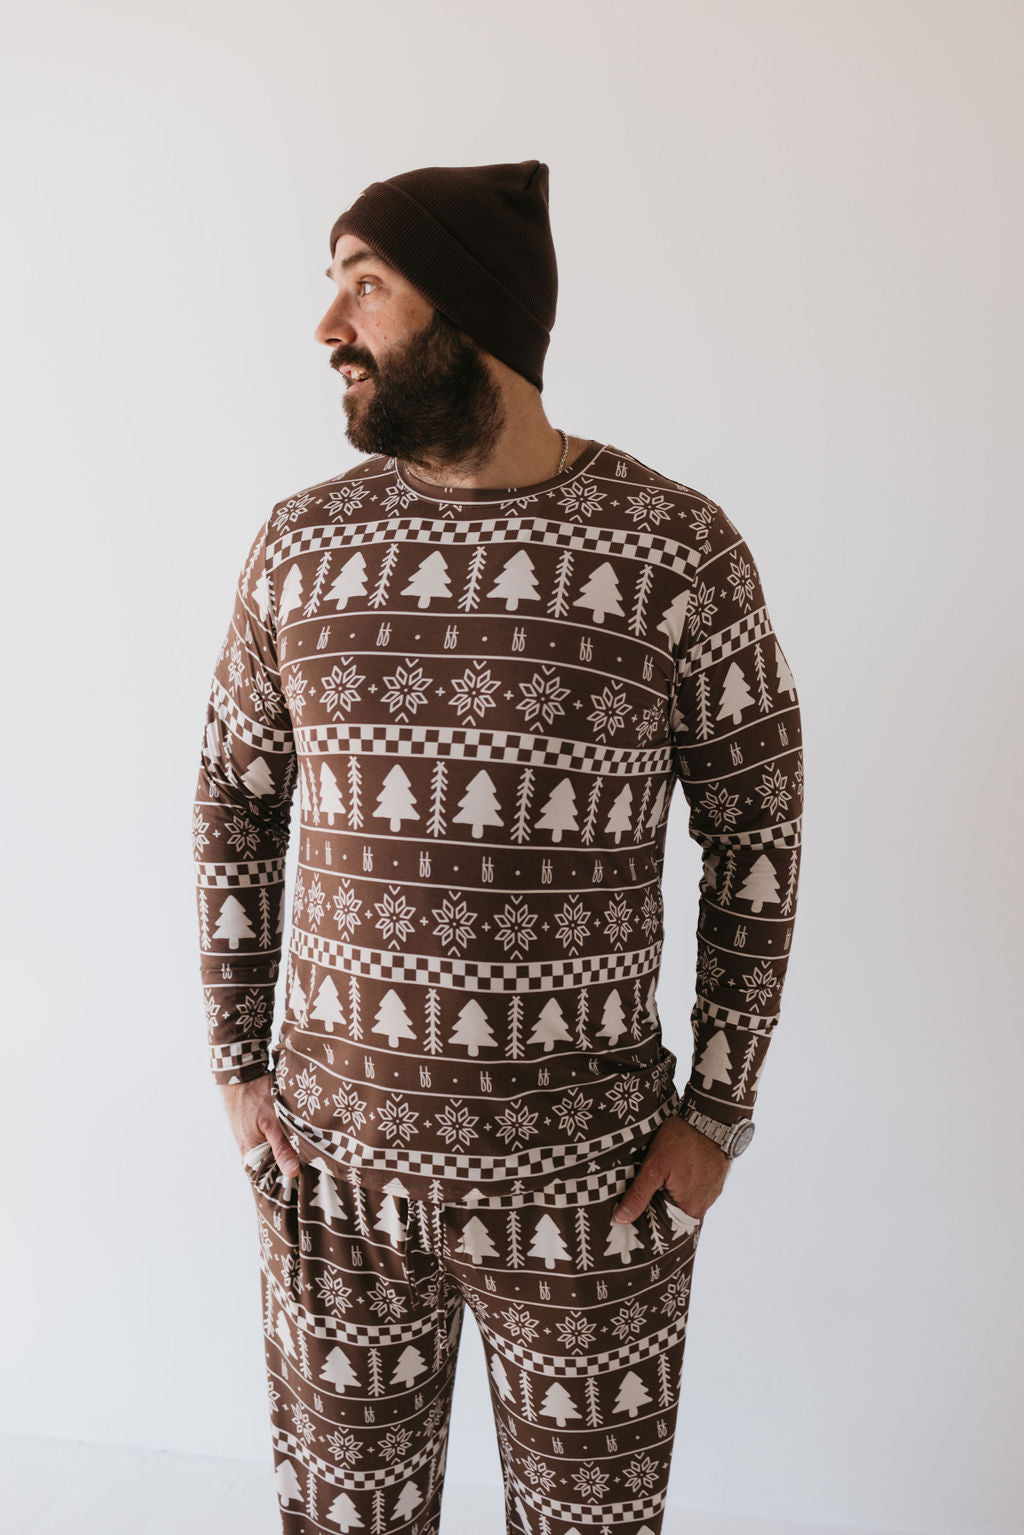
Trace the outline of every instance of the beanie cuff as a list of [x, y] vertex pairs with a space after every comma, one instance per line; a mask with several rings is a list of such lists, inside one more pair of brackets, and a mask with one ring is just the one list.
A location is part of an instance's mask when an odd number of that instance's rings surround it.
[[516, 368], [541, 391], [544, 360], [551, 336], [544, 324], [454, 236], [448, 228], [406, 191], [387, 182], [376, 182], [367, 187], [348, 210], [337, 219], [329, 236], [332, 261], [338, 237], [345, 232], [362, 238], [403, 273], [416, 272], [414, 286], [449, 319], [497, 358], [512, 351], [520, 361]]

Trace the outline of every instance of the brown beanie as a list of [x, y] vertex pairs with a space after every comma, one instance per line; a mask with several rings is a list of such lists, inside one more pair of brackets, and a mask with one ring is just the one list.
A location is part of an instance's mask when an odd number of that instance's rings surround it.
[[334, 223], [330, 238], [331, 259], [341, 233], [357, 235], [397, 268], [437, 308], [484, 349], [543, 389], [542, 369], [556, 310], [557, 268], [548, 215], [548, 165], [535, 159], [517, 163], [421, 168], [370, 184]]

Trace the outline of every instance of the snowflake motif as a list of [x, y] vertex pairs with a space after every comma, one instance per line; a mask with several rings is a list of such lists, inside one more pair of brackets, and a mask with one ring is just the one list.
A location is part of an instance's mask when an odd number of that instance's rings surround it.
[[640, 925], [649, 943], [653, 943], [662, 927], [663, 921], [663, 910], [661, 894], [657, 886], [653, 886], [646, 889], [641, 905]]
[[660, 1304], [666, 1315], [673, 1319], [686, 1311], [689, 1281], [685, 1273], [681, 1273], [674, 1276], [665, 1284], [660, 1294]]
[[699, 544], [706, 543], [709, 537], [712, 520], [712, 512], [709, 506], [701, 506], [693, 510], [690, 531], [694, 534], [695, 541]]
[[725, 973], [724, 967], [718, 963], [713, 950], [707, 944], [699, 944], [696, 971], [698, 986], [702, 995], [708, 996], [720, 982]]
[[298, 1298], [301, 1287], [301, 1263], [298, 1253], [293, 1249], [289, 1248], [283, 1256], [281, 1263], [281, 1275], [282, 1283], [294, 1297]]
[[245, 668], [243, 660], [245, 653], [242, 643], [236, 639], [232, 644], [229, 655], [228, 676], [232, 690], [236, 692], [240, 690], [245, 673]]
[[556, 1328], [559, 1339], [563, 1347], [575, 1353], [584, 1353], [592, 1346], [597, 1330], [595, 1324], [579, 1311], [574, 1311], [561, 1319]]
[[788, 807], [791, 796], [788, 785], [788, 780], [775, 764], [771, 773], [763, 772], [761, 782], [756, 789], [761, 797], [763, 807], [771, 812], [775, 817], [779, 817]]
[[409, 1454], [413, 1441], [413, 1436], [411, 1430], [401, 1427], [394, 1427], [387, 1431], [379, 1442], [379, 1446], [385, 1460], [394, 1463], [401, 1461]]
[[596, 733], [602, 737], [612, 734], [622, 726], [629, 711], [629, 704], [624, 690], [608, 683], [600, 694], [590, 694], [594, 708], [587, 718], [594, 725]]
[[405, 1299], [386, 1281], [380, 1280], [369, 1296], [369, 1307], [372, 1312], [386, 1322], [394, 1321], [403, 1315], [406, 1307]]
[[340, 1274], [323, 1272], [320, 1277], [317, 1286], [318, 1293], [321, 1301], [339, 1315], [348, 1309], [352, 1294], [351, 1288], [345, 1284]]
[[773, 969], [767, 965], [758, 965], [752, 973], [745, 973], [742, 978], [744, 1000], [749, 1004], [753, 1004], [762, 1012], [766, 1010], [776, 991], [777, 983]]
[[335, 923], [346, 939], [350, 939], [358, 922], [358, 914], [363, 904], [355, 894], [347, 880], [344, 880], [340, 890], [335, 891], [333, 898], [334, 909], [333, 916]]
[[252, 678], [250, 694], [255, 712], [262, 717], [273, 720], [284, 712], [284, 701], [280, 691], [262, 671]]
[[207, 1022], [211, 1027], [215, 1025], [222, 1009], [212, 989], [204, 988], [205, 1016]]
[[312, 499], [311, 492], [303, 492], [302, 494], [287, 499], [273, 517], [275, 529], [280, 532], [298, 519], [306, 510]]
[[555, 1484], [555, 1474], [553, 1468], [537, 1456], [531, 1453], [526, 1458], [523, 1464], [523, 1472], [527, 1480], [536, 1488], [545, 1493], [551, 1490]]
[[333, 1115], [347, 1132], [356, 1134], [366, 1120], [366, 1103], [358, 1094], [354, 1087], [341, 1087], [336, 1091], [331, 1100], [333, 1107]]
[[637, 736], [641, 745], [656, 737], [662, 737], [665, 732], [665, 715], [664, 706], [659, 704], [651, 704], [642, 710], [637, 726]]
[[450, 892], [439, 908], [431, 908], [431, 915], [437, 919], [437, 924], [433, 931], [442, 941], [448, 949], [465, 948], [475, 935], [473, 931], [475, 916], [469, 909], [465, 900], [455, 892]]
[[416, 1121], [419, 1117], [418, 1111], [412, 1110], [405, 1099], [395, 1097], [388, 1100], [378, 1111], [378, 1122], [380, 1128], [390, 1141], [407, 1141], [415, 1133]]
[[391, 886], [380, 901], [373, 908], [378, 914], [375, 924], [386, 942], [393, 947], [402, 946], [414, 929], [415, 908], [406, 898], [399, 886]]
[[575, 1140], [582, 1139], [587, 1132], [592, 1114], [592, 1106], [582, 1088], [574, 1087], [567, 1094], [553, 1109], [558, 1121], [559, 1128], [569, 1138]]
[[589, 476], [582, 474], [564, 488], [560, 497], [560, 513], [571, 519], [589, 520], [601, 510], [602, 503], [607, 499], [606, 495]]
[[319, 871], [317, 872], [310, 883], [306, 903], [306, 909], [310, 924], [315, 928], [323, 919], [325, 903], [325, 894], [320, 879]]
[[262, 1267], [269, 1273], [271, 1269], [273, 1257], [273, 1241], [265, 1224], [261, 1224], [259, 1235], [259, 1243]]
[[522, 1306], [506, 1311], [502, 1316], [503, 1323], [513, 1341], [527, 1345], [532, 1344], [539, 1334], [539, 1321], [535, 1318]]
[[735, 554], [731, 560], [728, 580], [732, 587], [737, 603], [744, 609], [749, 608], [756, 590], [756, 585], [752, 565], [739, 554]]
[[673, 511], [673, 504], [659, 489], [648, 489], [630, 496], [625, 510], [637, 524], [643, 523], [646, 527], [659, 525]]
[[310, 1067], [294, 1075], [292, 1080], [297, 1104], [300, 1110], [312, 1113], [317, 1111], [320, 1106], [320, 1096], [323, 1090], [316, 1077], [314, 1068]]
[[639, 1455], [627, 1467], [624, 1474], [624, 1479], [631, 1492], [636, 1496], [650, 1491], [658, 1484], [659, 1472], [657, 1463], [648, 1455]]
[[696, 592], [692, 595], [688, 606], [689, 628], [694, 631], [710, 628], [714, 614], [719, 610], [713, 600], [715, 593], [714, 587], [701, 582]]
[[342, 483], [338, 488], [330, 493], [324, 503], [324, 509], [328, 517], [333, 520], [339, 520], [352, 512], [361, 510], [368, 488], [363, 481], [356, 480]]
[[416, 661], [407, 658], [405, 664], [399, 666], [394, 673], [385, 676], [384, 681], [389, 685], [382, 695], [382, 702], [386, 703], [398, 720], [404, 722], [419, 708], [428, 704], [427, 689], [432, 681]]
[[307, 1446], [315, 1439], [315, 1428], [308, 1412], [304, 1405], [298, 1399], [293, 1399], [291, 1406], [291, 1412], [296, 1436]]
[[304, 695], [308, 684], [296, 667], [290, 671], [284, 690], [289, 715], [296, 720], [300, 720], [306, 700]]
[[710, 785], [700, 803], [700, 809], [705, 812], [716, 829], [731, 829], [740, 818], [739, 796], [731, 793], [722, 785], [716, 783]]
[[560, 684], [554, 675], [545, 676], [536, 672], [528, 682], [518, 684], [523, 698], [515, 706], [523, 712], [528, 723], [540, 722], [545, 728], [550, 728], [555, 718], [565, 714], [561, 701], [570, 695], [570, 689]]
[[253, 856], [259, 847], [260, 839], [259, 827], [247, 816], [239, 814], [227, 822], [225, 828], [226, 843], [230, 848], [244, 857]]
[[321, 700], [332, 714], [340, 718], [359, 700], [358, 683], [365, 681], [365, 676], [357, 672], [352, 657], [341, 657], [341, 663], [334, 666], [331, 671], [322, 679], [323, 685]]
[[460, 719], [465, 715], [482, 717], [486, 710], [495, 707], [494, 694], [501, 685], [500, 679], [494, 677], [484, 661], [476, 661], [463, 673], [462, 677], [453, 679], [451, 688], [452, 698]]
[[611, 901], [605, 912], [605, 933], [616, 948], [624, 947], [633, 927], [633, 923], [630, 918], [630, 908], [628, 900], [624, 897], [618, 897]]
[[325, 1441], [328, 1449], [337, 1464], [341, 1465], [350, 1466], [361, 1457], [362, 1451], [355, 1436], [351, 1431], [344, 1429], [337, 1429], [327, 1436]]
[[248, 1037], [269, 1036], [272, 1018], [272, 1001], [263, 990], [251, 989], [238, 1003], [236, 1008], [235, 1025]]
[[573, 1473], [573, 1484], [580, 1498], [585, 1501], [599, 1504], [606, 1496], [610, 1482], [609, 1475], [593, 1464], [586, 1463]]
[[192, 833], [194, 856], [198, 858], [204, 853], [210, 839], [207, 835], [209, 828], [209, 823], [203, 816], [197, 805], [193, 810]]
[[[399, 481], [396, 476], [395, 480], [387, 489], [386, 493], [382, 497], [382, 508], [389, 515], [405, 511], [419, 499], [416, 493]], [[453, 505], [458, 503], [449, 503]]]
[[558, 935], [565, 948], [572, 953], [578, 953], [589, 937], [589, 917], [582, 901], [578, 899], [567, 900], [560, 911], [554, 914], [559, 928]]
[[618, 1077], [606, 1091], [605, 1101], [615, 1114], [623, 1121], [636, 1115], [643, 1103], [643, 1093], [636, 1076], [632, 1074]]
[[514, 1100], [502, 1113], [495, 1116], [494, 1123], [499, 1138], [514, 1151], [520, 1151], [535, 1132], [539, 1119], [539, 1113], [531, 1110], [520, 1100]]
[[616, 1337], [623, 1341], [639, 1336], [643, 1328], [648, 1307], [633, 1297], [622, 1305], [611, 1319], [611, 1328]]
[[303, 872], [300, 866], [296, 873], [293, 889], [293, 920], [297, 920], [301, 913], [305, 898], [305, 881]]
[[507, 953], [514, 951], [513, 957], [521, 957], [526, 953], [528, 945], [536, 940], [537, 935], [535, 929], [538, 918], [536, 913], [531, 913], [522, 894], [516, 894], [495, 917], [495, 939]]
[[448, 1148], [461, 1152], [474, 1140], [478, 1138], [478, 1133], [473, 1128], [478, 1122], [478, 1117], [470, 1115], [464, 1103], [460, 1102], [448, 1104], [440, 1113], [436, 1114], [434, 1122], [439, 1134]]

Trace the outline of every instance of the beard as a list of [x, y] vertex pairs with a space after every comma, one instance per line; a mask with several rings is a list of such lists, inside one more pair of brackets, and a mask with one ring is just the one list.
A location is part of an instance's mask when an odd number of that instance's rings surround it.
[[384, 454], [427, 468], [473, 470], [480, 468], [493, 452], [506, 420], [502, 397], [479, 346], [436, 308], [428, 324], [401, 346], [371, 364], [369, 380], [349, 398], [346, 390], [347, 438], [354, 448], [366, 454]]

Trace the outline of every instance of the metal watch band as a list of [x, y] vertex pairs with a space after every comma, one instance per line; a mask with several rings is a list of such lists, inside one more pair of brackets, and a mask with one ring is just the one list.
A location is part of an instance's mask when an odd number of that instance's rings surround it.
[[748, 1119], [729, 1124], [718, 1121], [698, 1110], [693, 1104], [684, 1102], [679, 1109], [679, 1116], [718, 1145], [727, 1156], [734, 1157], [746, 1149], [753, 1137], [754, 1123]]

